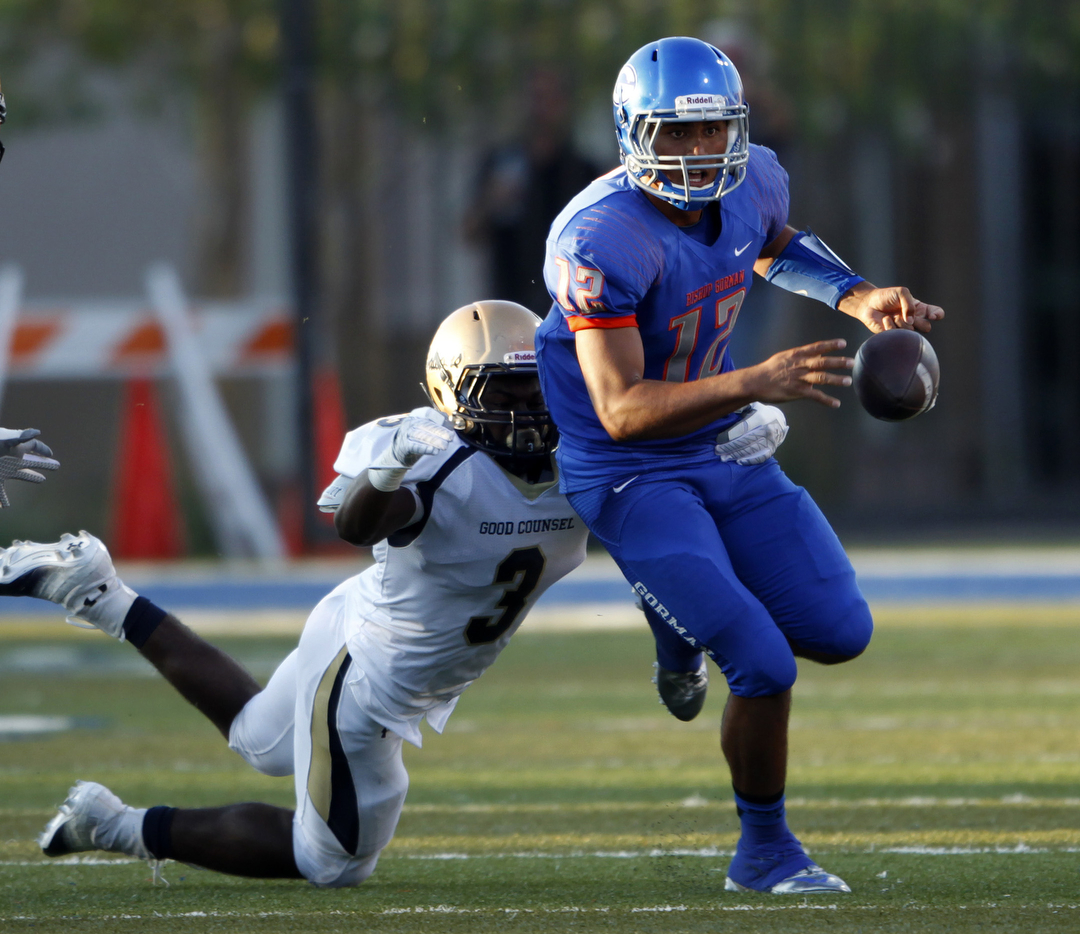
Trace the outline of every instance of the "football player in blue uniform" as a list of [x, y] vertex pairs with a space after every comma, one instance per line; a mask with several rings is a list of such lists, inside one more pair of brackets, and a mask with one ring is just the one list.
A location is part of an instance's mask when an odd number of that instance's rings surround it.
[[641, 599], [658, 638], [660, 675], [687, 677], [693, 694], [703, 652], [719, 665], [731, 689], [721, 728], [721, 746], [730, 768], [742, 833], [725, 887], [787, 893], [850, 891], [841, 879], [816, 865], [786, 825], [784, 805], [789, 708], [797, 656], [830, 665], [862, 654], [871, 636], [873, 620], [835, 533], [807, 493], [787, 479], [771, 455], [786, 433], [783, 414], [769, 403], [808, 399], [835, 408], [840, 401], [822, 390], [851, 384], [844, 340], [828, 340], [784, 351], [754, 366], [736, 369], [726, 347], [754, 272], [781, 287], [825, 302], [877, 331], [901, 327], [927, 332], [943, 310], [915, 300], [906, 288], [877, 288], [856, 275], [814, 233], [788, 227], [787, 176], [770, 150], [749, 144], [746, 104], [737, 70], [721, 51], [695, 38], [667, 38], [645, 46], [628, 59], [614, 89], [614, 114], [623, 165], [581, 191], [555, 220], [548, 239], [545, 278], [555, 302], [536, 340], [543, 391], [562, 437], [558, 454], [563, 487], [579, 515], [606, 546]]

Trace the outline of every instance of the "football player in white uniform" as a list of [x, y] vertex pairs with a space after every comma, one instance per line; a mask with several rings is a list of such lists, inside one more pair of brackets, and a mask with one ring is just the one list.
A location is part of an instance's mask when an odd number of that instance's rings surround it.
[[48, 545], [18, 543], [0, 553], [0, 593], [34, 595], [62, 604], [72, 615], [132, 644], [228, 738], [231, 747], [264, 774], [295, 775], [296, 811], [253, 802], [207, 809], [129, 808], [103, 785], [79, 781], [39, 839], [48, 856], [101, 848], [155, 860], [170, 858], [228, 873], [260, 877], [303, 877], [320, 886], [350, 886], [366, 880], [394, 832], [409, 782], [401, 757], [403, 739], [421, 745], [420, 720], [441, 732], [462, 691], [494, 661], [541, 592], [584, 560], [586, 530], [559, 491], [551, 453], [557, 437], [539, 390], [532, 336], [541, 320], [518, 304], [477, 301], [451, 314], [438, 329], [427, 359], [427, 383], [434, 406], [365, 425], [347, 435], [335, 468], [340, 475], [319, 500], [347, 541], [373, 546], [374, 565], [337, 587], [311, 612], [298, 644], [262, 689], [237, 663], [120, 581], [101, 542], [85, 532]]

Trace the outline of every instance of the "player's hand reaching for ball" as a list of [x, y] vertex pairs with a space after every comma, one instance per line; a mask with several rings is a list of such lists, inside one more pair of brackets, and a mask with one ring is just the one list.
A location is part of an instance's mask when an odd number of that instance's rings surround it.
[[853, 358], [835, 355], [837, 351], [843, 350], [847, 345], [844, 339], [819, 342], [783, 351], [748, 369], [753, 397], [762, 402], [779, 402], [808, 399], [833, 408], [840, 406], [840, 400], [817, 388], [823, 386], [851, 386], [851, 376], [828, 371], [835, 370], [850, 370], [854, 364]]
[[875, 288], [868, 283], [860, 283], [839, 301], [838, 309], [858, 319], [870, 330], [875, 333], [899, 328], [927, 333], [932, 329], [932, 322], [940, 320], [944, 317], [943, 308], [916, 300], [906, 287]]

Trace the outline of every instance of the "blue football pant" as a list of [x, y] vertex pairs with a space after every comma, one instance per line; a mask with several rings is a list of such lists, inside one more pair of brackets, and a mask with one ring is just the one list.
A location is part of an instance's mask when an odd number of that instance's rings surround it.
[[771, 696], [788, 690], [797, 678], [793, 646], [842, 659], [857, 656], [867, 647], [873, 627], [869, 609], [856, 584], [854, 570], [833, 531], [806, 491], [790, 482], [773, 459], [762, 465], [745, 467], [717, 461], [623, 483], [618, 494], [611, 487], [569, 494], [570, 503], [617, 562], [629, 583], [654, 613], [693, 647], [703, 649], [721, 668], [733, 693], [745, 697]]

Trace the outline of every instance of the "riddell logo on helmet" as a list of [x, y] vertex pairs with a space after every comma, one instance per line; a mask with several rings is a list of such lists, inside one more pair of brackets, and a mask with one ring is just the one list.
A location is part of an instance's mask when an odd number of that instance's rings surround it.
[[523, 364], [536, 364], [536, 355], [535, 351], [514, 351], [505, 354], [503, 360], [504, 365]]
[[695, 95], [680, 96], [675, 98], [675, 108], [677, 113], [686, 113], [693, 110], [722, 108], [727, 106], [727, 101], [723, 95], [697, 94]]

